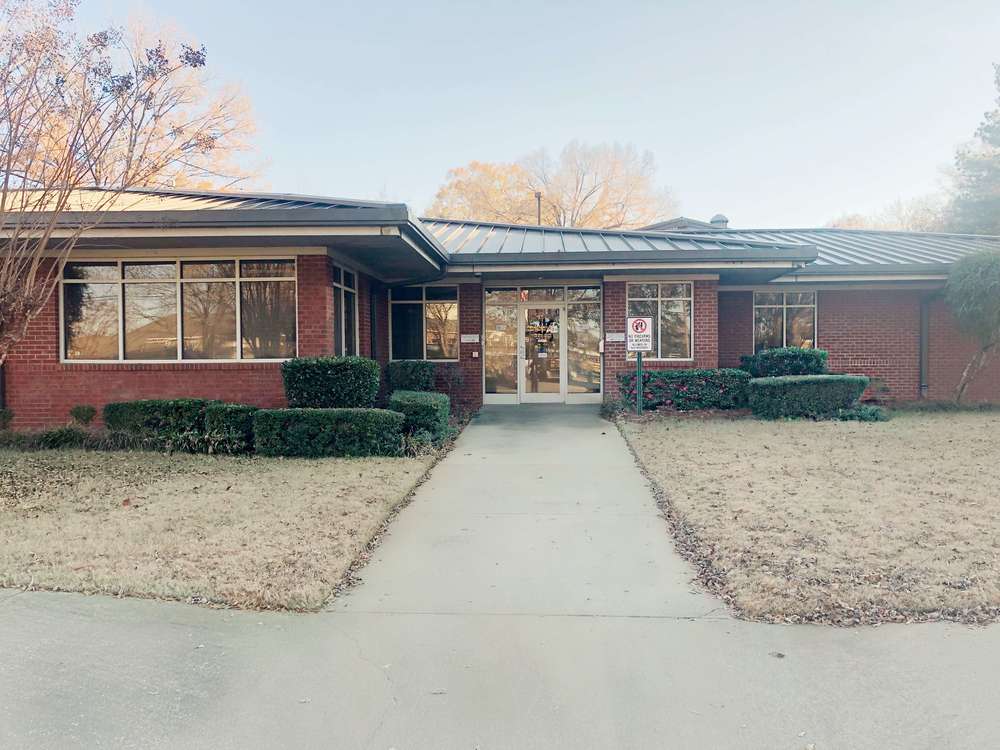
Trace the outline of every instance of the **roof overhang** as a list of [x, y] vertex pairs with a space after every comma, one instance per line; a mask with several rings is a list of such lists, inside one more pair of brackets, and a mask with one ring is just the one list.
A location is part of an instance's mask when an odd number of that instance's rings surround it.
[[[447, 254], [437, 241], [412, 220], [406, 206], [390, 204], [375, 208], [147, 211], [110, 212], [102, 215], [79, 212], [66, 213], [60, 216], [52, 236], [55, 241], [72, 235], [77, 227], [86, 226], [73, 249], [84, 252], [99, 249], [142, 250], [217, 247], [269, 247], [289, 249], [322, 246], [384, 283], [417, 283], [441, 277], [448, 263]], [[32, 216], [32, 226], [42, 225], [44, 216]]]
[[951, 264], [920, 263], [918, 264], [872, 264], [842, 265], [838, 264], [810, 265], [798, 271], [786, 274], [774, 279], [774, 283], [812, 284], [861, 283], [897, 283], [901, 284], [924, 283], [944, 283], [948, 277]]

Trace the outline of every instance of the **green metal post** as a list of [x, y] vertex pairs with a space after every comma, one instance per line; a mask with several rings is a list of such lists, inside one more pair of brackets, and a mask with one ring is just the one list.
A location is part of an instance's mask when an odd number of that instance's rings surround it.
[[642, 351], [637, 352], [637, 408], [636, 414], [641, 417], [643, 405], [643, 388], [642, 377], [643, 373], [642, 368]]

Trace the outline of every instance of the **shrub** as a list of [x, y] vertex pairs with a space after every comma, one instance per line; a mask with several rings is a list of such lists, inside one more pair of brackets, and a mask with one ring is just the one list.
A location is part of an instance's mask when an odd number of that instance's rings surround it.
[[844, 421], [877, 422], [888, 421], [889, 415], [885, 410], [878, 406], [872, 405], [861, 404], [850, 408], [839, 410], [836, 415], [837, 419]]
[[235, 404], [213, 404], [207, 407], [205, 414], [205, 435], [208, 453], [241, 454], [252, 452], [254, 446], [253, 419], [258, 407]]
[[390, 361], [386, 368], [387, 384], [390, 391], [430, 391], [434, 390], [436, 375], [436, 366], [434, 362], [422, 360]]
[[334, 456], [350, 457], [373, 456], [393, 456], [401, 454], [404, 414], [382, 409], [349, 408], [335, 409], [290, 409], [257, 410], [254, 416], [254, 437], [256, 453], [266, 456], [288, 456], [311, 457]]
[[378, 394], [380, 377], [378, 363], [371, 359], [355, 356], [336, 357], [297, 358], [283, 362], [282, 367], [285, 394], [289, 405], [294, 408], [365, 408], [373, 405]]
[[870, 381], [867, 377], [850, 375], [803, 375], [760, 378], [751, 380], [749, 390], [749, 405], [754, 414], [763, 418], [802, 417], [822, 418], [836, 415], [839, 410], [851, 408], [861, 396]]
[[29, 443], [39, 449], [51, 449], [49, 450], [89, 447], [89, 434], [78, 427], [66, 426], [39, 432], [31, 436]]
[[[668, 406], [682, 410], [707, 409], [731, 409], [745, 406], [747, 385], [751, 376], [745, 371], [736, 369], [695, 369], [691, 370], [648, 370], [643, 372], [643, 407], [654, 408]], [[636, 373], [632, 371], [618, 375], [622, 401], [633, 410], [636, 405]]]
[[0, 431], [7, 430], [13, 420], [14, 414], [10, 408], [0, 408]]
[[206, 449], [205, 428], [205, 414], [208, 407], [219, 402], [200, 399], [176, 399], [172, 400], [144, 400], [108, 403], [103, 409], [104, 421], [109, 431], [126, 433], [133, 438], [139, 438], [147, 446], [159, 449], [198, 452]]
[[741, 368], [749, 372], [753, 378], [766, 377], [776, 377], [792, 375], [803, 375], [826, 374], [828, 354], [825, 350], [790, 347], [768, 349], [751, 356], [741, 356]]
[[78, 425], [86, 427], [92, 422], [96, 415], [96, 408], [90, 405], [76, 405], [70, 409], [69, 414], [72, 420]]
[[445, 436], [449, 426], [450, 398], [445, 394], [429, 392], [398, 390], [391, 395], [388, 408], [405, 415], [404, 429], [409, 435], [426, 430], [435, 440]]

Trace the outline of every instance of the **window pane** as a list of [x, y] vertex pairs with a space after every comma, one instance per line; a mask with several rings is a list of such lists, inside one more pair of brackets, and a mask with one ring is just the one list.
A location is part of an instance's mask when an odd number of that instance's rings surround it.
[[756, 352], [771, 348], [781, 347], [783, 343], [783, 310], [779, 307], [763, 307], [754, 309], [754, 346]]
[[356, 292], [346, 291], [344, 293], [345, 303], [344, 307], [345, 313], [345, 354], [353, 355], [357, 355], [356, 328]]
[[783, 293], [779, 292], [755, 292], [754, 297], [754, 305], [779, 305], [783, 304]]
[[[484, 341], [485, 351], [485, 392], [493, 394], [511, 394], [517, 392], [517, 358], [518, 308], [514, 306], [501, 306], [487, 305], [485, 309]], [[510, 294], [516, 294], [515, 290], [510, 290]]]
[[356, 278], [354, 273], [345, 270], [343, 274], [343, 285], [351, 289], [355, 289], [356, 285]]
[[392, 301], [421, 301], [423, 298], [423, 291], [421, 287], [401, 287], [392, 289], [390, 293]]
[[653, 298], [657, 297], [658, 291], [658, 284], [654, 283], [650, 284], [627, 284], [627, 294], [628, 298]]
[[685, 359], [690, 357], [690, 338], [691, 302], [686, 301], [661, 301], [660, 330], [660, 358], [666, 358]]
[[235, 261], [185, 261], [181, 263], [181, 274], [183, 279], [210, 278], [235, 278]]
[[567, 385], [569, 393], [599, 393], [601, 366], [599, 347], [601, 335], [601, 309], [599, 305], [589, 304], [568, 304], [567, 309]]
[[119, 276], [118, 266], [116, 262], [80, 263], [65, 263], [63, 277], [67, 279], [102, 280], [117, 280]]
[[240, 273], [242, 277], [273, 277], [294, 278], [295, 272], [295, 261], [287, 259], [285, 260], [261, 260], [241, 261], [240, 266]]
[[815, 333], [814, 329], [815, 307], [789, 307], [786, 311], [786, 346], [792, 347], [811, 348], [815, 347]]
[[344, 355], [343, 324], [344, 319], [343, 300], [344, 291], [339, 288], [333, 288], [334, 300], [333, 324], [334, 336], [334, 355], [339, 356]]
[[240, 309], [242, 328], [242, 358], [289, 358], [295, 356], [296, 333], [295, 308], [295, 282], [261, 281], [241, 281]]
[[438, 287], [430, 286], [425, 289], [426, 300], [431, 301], [458, 301], [458, 291], [457, 287], [451, 286], [446, 286]]
[[342, 284], [342, 268], [335, 266], [332, 269], [332, 274], [334, 282], [338, 284]]
[[790, 292], [785, 294], [785, 301], [787, 305], [815, 305], [815, 292]]
[[236, 283], [193, 282], [181, 285], [182, 307], [183, 357], [187, 359], [234, 359], [236, 352]]
[[109, 360], [118, 359], [118, 298], [119, 286], [115, 284], [88, 284], [65, 284], [63, 305], [66, 358], [84, 360]]
[[599, 301], [601, 298], [601, 287], [596, 286], [592, 287], [570, 287], [567, 291], [567, 298], [571, 301]]
[[[657, 302], [654, 298], [647, 300], [632, 300], [628, 302], [627, 309], [627, 315], [631, 317], [651, 317], [653, 322], [652, 341], [657, 343], [658, 339], [658, 327]], [[645, 356], [658, 357], [658, 353], [654, 351], [643, 355]], [[635, 356], [635, 352], [630, 352], [626, 355], [631, 358]]]
[[686, 283], [665, 283], [661, 285], [661, 297], [666, 298], [691, 298], [691, 285]]
[[391, 355], [393, 359], [423, 359], [423, 306], [419, 304], [391, 304], [392, 348]]
[[485, 293], [485, 298], [486, 304], [517, 303], [518, 298], [516, 289], [487, 289]]
[[426, 353], [427, 359], [458, 359], [458, 304], [453, 302], [447, 303], [437, 302], [425, 304], [425, 321]]
[[558, 301], [564, 299], [564, 291], [563, 287], [536, 287], [522, 289], [520, 296], [521, 301]]
[[177, 359], [177, 282], [162, 283], [126, 284], [123, 289], [125, 308], [125, 328], [124, 355], [126, 359]]
[[172, 280], [176, 278], [177, 272], [177, 267], [175, 263], [171, 262], [166, 263], [150, 262], [130, 262], [128, 263], [123, 263], [123, 277], [126, 279], [147, 279]]

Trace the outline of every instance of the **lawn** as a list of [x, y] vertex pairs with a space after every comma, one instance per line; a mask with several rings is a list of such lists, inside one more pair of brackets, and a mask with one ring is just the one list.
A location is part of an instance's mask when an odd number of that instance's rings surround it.
[[751, 419], [654, 417], [623, 422], [622, 430], [657, 490], [679, 548], [696, 565], [700, 579], [744, 617], [770, 621], [812, 621], [845, 624], [944, 619], [979, 623], [1000, 618], [1000, 414], [995, 413], [903, 414], [886, 423], [786, 421], [768, 422]]
[[165, 598], [246, 608], [316, 610], [329, 600], [350, 566], [394, 509], [408, 494], [430, 465], [430, 458], [404, 458], [299, 460], [172, 455], [134, 452], [112, 453], [72, 451], [0, 452], [0, 586]]

